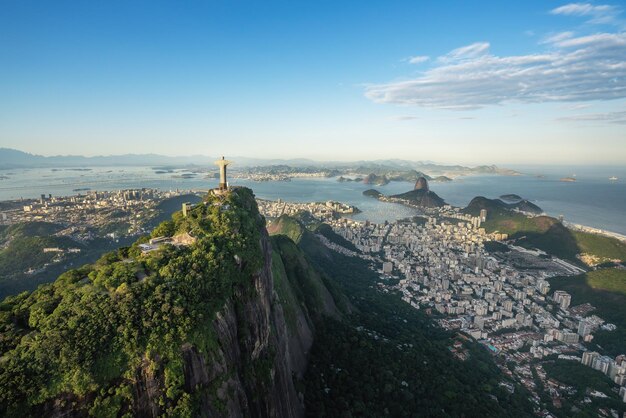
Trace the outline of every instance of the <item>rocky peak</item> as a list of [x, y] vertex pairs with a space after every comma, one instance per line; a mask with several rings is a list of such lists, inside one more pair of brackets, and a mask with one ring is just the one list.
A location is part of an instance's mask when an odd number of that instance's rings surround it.
[[429, 188], [428, 183], [426, 178], [422, 176], [420, 176], [417, 180], [414, 187], [414, 190], [418, 190], [429, 191]]

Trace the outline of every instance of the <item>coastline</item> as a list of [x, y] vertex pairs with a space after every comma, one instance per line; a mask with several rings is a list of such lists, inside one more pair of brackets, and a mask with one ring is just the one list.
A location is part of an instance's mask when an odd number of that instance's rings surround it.
[[626, 243], [626, 235], [620, 234], [615, 232], [588, 226], [564, 221], [563, 223], [567, 228], [575, 230], [614, 238]]
[[[537, 179], [529, 173], [515, 176], [492, 174], [472, 174], [456, 177], [453, 181], [433, 183], [433, 190], [453, 206], [465, 207], [472, 198], [480, 195], [495, 198], [507, 193], [515, 193], [536, 203], [550, 216], [557, 218], [564, 213], [568, 227], [616, 238], [622, 241], [626, 241], [626, 227], [623, 223], [623, 208], [625, 204], [623, 184], [602, 180], [584, 181], [568, 184], [559, 182], [557, 177], [551, 173], [547, 178]], [[145, 187], [163, 190], [188, 190], [207, 189], [213, 186], [214, 180], [197, 178], [185, 179], [174, 179], [155, 176], [149, 167], [129, 167], [111, 172], [110, 167], [101, 167], [87, 173], [73, 174], [69, 171], [63, 171], [50, 178], [40, 174], [50, 175], [50, 170], [28, 170], [15, 174], [11, 179], [1, 181], [0, 194], [4, 197], [2, 201], [20, 201], [20, 195], [24, 195], [25, 200], [36, 199], [41, 194], [52, 194], [56, 196], [77, 195], [72, 189], [88, 187], [95, 191], [133, 189]], [[369, 186], [353, 182], [338, 183], [336, 178], [306, 176], [294, 179], [290, 182], [280, 181], [260, 181], [233, 179], [233, 183], [253, 188], [255, 195], [270, 199], [282, 198], [287, 201], [312, 201], [331, 200], [344, 202], [358, 207], [366, 212], [373, 206], [363, 202], [362, 192]], [[388, 195], [398, 194], [411, 189], [412, 181], [391, 181], [388, 185], [379, 187], [381, 192]], [[377, 212], [376, 217], [380, 218], [385, 215]], [[603, 202], [602, 206], [594, 203]], [[585, 197], [579, 199], [571, 196]]]

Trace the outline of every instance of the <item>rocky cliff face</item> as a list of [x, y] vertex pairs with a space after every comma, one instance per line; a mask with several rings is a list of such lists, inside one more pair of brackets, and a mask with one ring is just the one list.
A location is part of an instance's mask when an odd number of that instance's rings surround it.
[[414, 187], [414, 190], [420, 190], [429, 191], [429, 188], [427, 180], [422, 176], [420, 176], [417, 180]]
[[401, 194], [393, 195], [390, 197], [408, 201], [409, 203], [428, 208], [442, 207], [447, 203], [434, 192], [422, 189], [417, 190], [413, 190]]
[[[312, 342], [312, 333], [307, 320], [302, 321], [302, 327], [295, 333], [288, 331], [281, 305], [274, 290], [272, 271], [272, 249], [267, 232], [263, 230], [261, 236], [261, 246], [264, 258], [263, 268], [252, 276], [250, 286], [240, 286], [218, 313], [211, 325], [217, 342], [210, 352], [202, 353], [190, 342], [182, 346], [185, 391], [198, 394], [201, 412], [210, 416], [236, 417], [245, 416], [276, 417], [297, 417], [303, 415], [303, 406], [294, 386], [294, 374], [300, 375], [306, 364], [306, 354]], [[162, 390], [162, 377], [159, 372], [150, 372], [151, 366], [147, 363], [138, 370], [135, 388], [136, 416], [155, 417], [162, 413], [157, 401]]]

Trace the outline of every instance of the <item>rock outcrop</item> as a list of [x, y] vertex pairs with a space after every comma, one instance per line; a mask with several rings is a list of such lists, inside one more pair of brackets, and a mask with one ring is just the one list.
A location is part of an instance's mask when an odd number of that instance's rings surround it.
[[[235, 417], [250, 416], [281, 417], [297, 417], [303, 415], [302, 395], [297, 393], [293, 380], [302, 378], [307, 367], [309, 351], [313, 343], [315, 320], [325, 315], [339, 319], [342, 315], [335, 302], [334, 297], [298, 247], [290, 238], [282, 235], [270, 238], [263, 227], [261, 231], [261, 247], [264, 260], [263, 267], [250, 278], [250, 283], [239, 287], [218, 312], [211, 325], [216, 342], [210, 351], [203, 353], [190, 342], [182, 346], [185, 388], [189, 393], [200, 393], [200, 410], [211, 416]], [[147, 363], [138, 373], [136, 389], [137, 409], [135, 413], [139, 416], [154, 417], [163, 412], [153, 400], [158, 398], [162, 377], [149, 371]]]
[[389, 183], [389, 179], [384, 175], [379, 175], [372, 173], [370, 173], [370, 174], [363, 178], [362, 180], [363, 184], [382, 186], [386, 185]]
[[[280, 417], [297, 417], [303, 415], [303, 406], [294, 385], [292, 375], [302, 376], [306, 365], [308, 352], [313, 340], [308, 320], [303, 319], [295, 331], [288, 330], [282, 306], [274, 288], [272, 272], [272, 249], [267, 233], [264, 229], [261, 233], [261, 244], [264, 260], [263, 268], [252, 276], [249, 284], [240, 286], [217, 313], [210, 326], [215, 337], [215, 345], [210, 351], [203, 353], [191, 343], [185, 343], [182, 347], [185, 388], [189, 393], [199, 393], [200, 410], [210, 416], [236, 417], [251, 416]], [[163, 377], [159, 367], [146, 361], [138, 370], [135, 388], [135, 416], [155, 417], [163, 413], [157, 401], [163, 389]]]
[[514, 210], [526, 213], [537, 214], [543, 213], [543, 211], [540, 207], [529, 201], [524, 199], [518, 201], [514, 203], [507, 203], [500, 199], [491, 199], [481, 196], [477, 196], [469, 203], [467, 207], [463, 209], [463, 212], [471, 215], [478, 216], [481, 210], [484, 209], [491, 215], [498, 213], [506, 212]]
[[392, 198], [399, 199], [405, 201], [410, 204], [426, 208], [430, 208], [441, 207], [445, 205], [445, 201], [434, 192], [428, 190], [421, 189], [417, 190], [412, 190], [408, 192], [400, 194], [389, 196]]
[[417, 180], [414, 187], [414, 190], [418, 190], [429, 191], [429, 188], [427, 180], [422, 176], [417, 179]]
[[383, 196], [380, 192], [374, 189], [370, 189], [363, 191], [362, 195], [363, 194], [365, 196], [376, 198]]

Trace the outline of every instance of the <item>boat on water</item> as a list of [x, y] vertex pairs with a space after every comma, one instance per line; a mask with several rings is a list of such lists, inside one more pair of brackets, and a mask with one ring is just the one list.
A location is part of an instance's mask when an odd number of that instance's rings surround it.
[[619, 179], [615, 176], [612, 176], [608, 178], [610, 179], [608, 180], [612, 181], [616, 181]]

